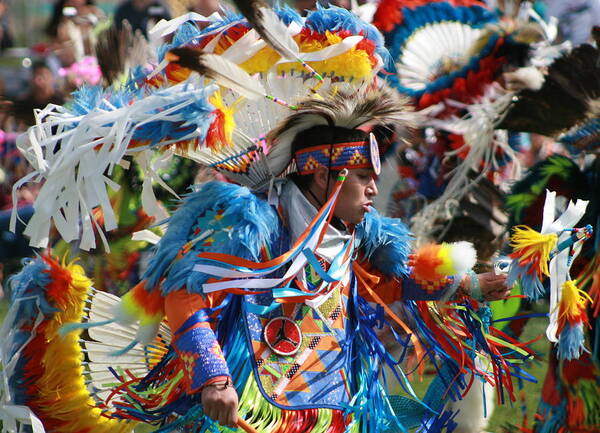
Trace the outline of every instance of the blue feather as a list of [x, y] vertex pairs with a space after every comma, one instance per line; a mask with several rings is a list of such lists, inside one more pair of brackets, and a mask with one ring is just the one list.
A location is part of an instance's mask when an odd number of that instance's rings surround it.
[[279, 5], [281, 4], [276, 4], [273, 9], [278, 16], [287, 27], [293, 22], [302, 25], [302, 18], [295, 9], [291, 8], [287, 4]]
[[398, 219], [383, 217], [374, 209], [371, 209], [357, 228], [357, 234], [360, 241], [359, 246], [364, 254], [366, 259], [377, 269], [386, 275], [396, 277], [404, 277], [409, 275], [408, 260], [410, 252], [412, 240], [412, 236], [405, 225]]
[[557, 355], [558, 359], [563, 360], [571, 360], [578, 359], [585, 350], [584, 344], [585, 340], [582, 323], [577, 323], [574, 327], [568, 322], [560, 333], [558, 342]]
[[[264, 199], [258, 197], [245, 187], [219, 182], [211, 182], [202, 186], [200, 190], [186, 196], [182, 205], [172, 216], [169, 222], [169, 229], [157, 246], [156, 252], [144, 276], [148, 283], [146, 287], [155, 287], [162, 277], [167, 277], [162, 286], [163, 294], [185, 287], [191, 292], [201, 293], [201, 286], [211, 276], [192, 271], [194, 266], [203, 262], [198, 256], [199, 251], [210, 251], [234, 255], [245, 259], [257, 261], [260, 257], [260, 250], [263, 245], [270, 244], [281, 234], [282, 230], [277, 213]], [[217, 226], [212, 236], [220, 236], [224, 241], [207, 247], [201, 246], [201, 242], [197, 243], [192, 253], [185, 254], [178, 260], [174, 260], [184, 244], [199, 235], [194, 235], [194, 225], [206, 215], [219, 210], [223, 211], [221, 220], [232, 226], [231, 230], [226, 226]], [[201, 230], [206, 230], [211, 227], [197, 227]]]
[[509, 268], [507, 279], [507, 283], [508, 287], [513, 287], [518, 281], [522, 289], [524, 295], [533, 300], [539, 299], [545, 295], [546, 291], [543, 284], [535, 274], [529, 271], [531, 264], [523, 266], [518, 265], [517, 261], [513, 260]]
[[336, 31], [346, 30], [355, 35], [360, 34], [375, 44], [375, 50], [382, 58], [386, 68], [392, 65], [391, 57], [385, 45], [384, 37], [376, 27], [360, 19], [355, 15], [346, 9], [334, 6], [324, 7], [317, 5], [317, 10], [310, 12], [307, 17], [305, 23], [305, 27], [316, 32], [323, 34], [327, 31], [331, 32]]

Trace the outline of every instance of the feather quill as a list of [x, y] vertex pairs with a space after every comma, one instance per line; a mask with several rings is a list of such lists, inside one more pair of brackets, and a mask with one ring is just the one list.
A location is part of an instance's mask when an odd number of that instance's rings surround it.
[[288, 28], [266, 2], [262, 0], [233, 0], [239, 11], [244, 15], [255, 30], [264, 40], [268, 44], [283, 57], [292, 60], [297, 60], [299, 57], [299, 49], [297, 44], [292, 37]]
[[204, 53], [198, 50], [188, 47], [174, 48], [166, 54], [166, 59], [170, 62], [195, 71], [202, 75], [214, 80], [219, 84], [235, 91], [248, 99], [253, 100], [266, 97], [264, 88], [260, 81], [253, 78], [236, 64], [218, 55]]

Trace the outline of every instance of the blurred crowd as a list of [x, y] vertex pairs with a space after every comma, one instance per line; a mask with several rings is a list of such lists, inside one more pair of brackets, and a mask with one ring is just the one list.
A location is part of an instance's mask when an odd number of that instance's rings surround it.
[[[31, 253], [19, 233], [23, 226], [19, 224], [16, 235], [8, 230], [11, 209], [16, 201], [21, 219], [27, 219], [39, 186], [33, 182], [13, 193], [12, 185], [28, 173], [28, 163], [17, 149], [17, 137], [43, 115], [42, 109], [49, 104], [61, 105], [68, 102], [70, 93], [84, 83], [92, 85], [103, 83], [95, 52], [95, 45], [99, 33], [113, 25], [120, 29], [126, 21], [132, 30], [148, 39], [150, 30], [159, 20], [172, 18], [187, 12], [194, 12], [206, 16], [230, 8], [227, 3], [216, 0], [126, 0], [103, 3], [101, 9], [95, 0], [57, 0], [52, 3], [43, 28], [35, 30], [44, 37], [30, 46], [20, 46], [14, 29], [19, 25], [11, 11], [17, 4], [17, 0], [0, 0], [0, 235], [0, 264], [12, 266], [13, 259]], [[571, 41], [575, 45], [585, 42], [592, 26], [600, 24], [600, 0], [545, 0], [536, 2], [536, 8], [544, 17], [556, 16], [559, 20], [559, 38]], [[540, 158], [561, 151], [560, 146], [546, 138], [533, 136], [526, 139], [525, 150], [522, 155], [525, 166], [529, 166]], [[410, 193], [410, 165], [419, 162], [408, 159], [403, 155], [398, 159], [410, 162], [404, 166], [400, 163], [400, 171], [407, 183], [405, 192]], [[296, 0], [290, 3], [300, 11], [316, 8], [316, 0]], [[357, 0], [336, 0], [330, 2], [345, 8], [357, 7]], [[503, 0], [488, 0], [490, 6], [503, 7]], [[19, 59], [18, 66], [6, 60], [10, 57]], [[396, 216], [403, 216], [401, 208]], [[404, 201], [403, 205], [415, 205]]]

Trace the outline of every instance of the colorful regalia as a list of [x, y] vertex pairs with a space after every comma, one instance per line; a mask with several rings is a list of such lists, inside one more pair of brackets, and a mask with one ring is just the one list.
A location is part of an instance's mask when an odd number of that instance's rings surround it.
[[409, 97], [412, 105], [426, 117], [421, 124], [423, 130], [401, 155], [401, 165], [410, 165], [412, 169], [410, 186], [401, 179], [393, 190], [391, 200], [402, 200], [396, 209], [414, 218], [412, 227], [418, 238], [438, 239], [448, 229], [453, 217], [460, 218], [463, 206], [471, 201], [466, 196], [485, 180], [498, 184], [502, 178], [518, 176], [518, 161], [515, 157], [520, 147], [520, 135], [501, 130], [498, 126], [507, 111], [514, 93], [514, 82], [535, 86], [544, 80], [539, 67], [550, 63], [561, 47], [551, 46], [555, 27], [541, 20], [528, 1], [517, 7], [511, 2], [505, 2], [507, 10], [512, 5], [513, 13], [491, 9], [486, 2], [475, 0], [380, 0], [373, 16], [373, 24], [382, 31], [393, 62], [385, 76], [390, 85]]
[[[556, 191], [556, 209], [561, 212], [565, 210], [569, 201], [584, 200], [589, 202], [579, 224], [596, 229], [590, 240], [581, 246], [575, 238], [578, 233], [564, 234], [559, 239], [532, 237], [542, 247], [551, 243], [569, 243], [575, 239], [575, 246], [569, 246], [563, 263], [569, 270], [567, 278], [554, 284], [542, 284], [535, 272], [524, 272], [521, 279], [525, 294], [534, 299], [544, 296], [550, 298], [549, 326], [546, 333], [552, 343], [549, 354], [549, 365], [535, 418], [522, 430], [537, 433], [588, 433], [600, 430], [600, 396], [599, 392], [600, 370], [598, 337], [599, 321], [600, 266], [598, 244], [599, 203], [597, 193], [600, 179], [597, 131], [598, 116], [597, 105], [600, 94], [600, 52], [596, 46], [584, 44], [559, 58], [550, 66], [542, 87], [538, 90], [526, 89], [519, 92], [512, 108], [503, 122], [505, 126], [555, 137], [569, 151], [568, 155], [553, 155], [533, 166], [522, 180], [514, 185], [506, 203], [510, 216], [509, 225], [516, 234], [513, 255], [523, 257], [524, 244], [518, 240], [533, 233], [523, 231], [523, 224], [539, 230], [539, 217], [547, 212], [544, 197], [544, 190]], [[545, 272], [552, 276], [552, 267]], [[515, 275], [521, 272], [515, 268]]]
[[[415, 427], [431, 432], [453, 429], [452, 413], [444, 408], [447, 401], [458, 398], [475, 382], [494, 383], [498, 396], [514, 399], [510, 372], [521, 375], [518, 363], [531, 354], [515, 342], [507, 343], [485, 314], [472, 311], [476, 301], [457, 292], [475, 259], [473, 248], [465, 243], [430, 245], [413, 251], [411, 234], [399, 220], [384, 218], [371, 208], [357, 226], [340, 225], [332, 215], [348, 170], [367, 168], [380, 171], [379, 156], [393, 133], [410, 125], [411, 115], [398, 95], [378, 83], [374, 76], [385, 63], [386, 53], [378, 30], [338, 8], [317, 9], [304, 20], [288, 8], [272, 10], [259, 3], [246, 16], [228, 15], [200, 31], [192, 22], [183, 22], [158, 56], [159, 64], [153, 71], [136, 70], [121, 88], [83, 88], [71, 107], [48, 107], [46, 121], [32, 128], [21, 144], [35, 171], [32, 176], [45, 181], [27, 231], [34, 246], [46, 245], [51, 220], [65, 240], [80, 239], [81, 248], [88, 249], [117, 225], [106, 188], [119, 188], [110, 176], [116, 163], [126, 167], [130, 154], [153, 176], [152, 153], [184, 156], [222, 172], [232, 183], [212, 182], [192, 188], [166, 221], [159, 220], [153, 190], [142, 190], [144, 209], [167, 227], [140, 282], [120, 299], [95, 289], [78, 265], [44, 256], [29, 261], [21, 273], [12, 278], [13, 306], [3, 330], [2, 357], [8, 384], [2, 409], [8, 422], [42, 423], [48, 432], [129, 432], [138, 423], [151, 423], [161, 431], [221, 431], [225, 429], [204, 415], [200, 398], [203, 387], [215, 379], [230, 378], [240, 398], [238, 424], [247, 431], [312, 433], [401, 431]], [[428, 357], [439, 372], [423, 402], [415, 396], [400, 365], [408, 348], [413, 347], [419, 363]], [[325, 203], [316, 209], [288, 175], [311, 175], [320, 166], [340, 172]], [[356, 132], [363, 138], [317, 143], [292, 153], [293, 140], [316, 127]], [[384, 331], [402, 348], [400, 357], [392, 357], [378, 337]], [[411, 320], [412, 331], [388, 305], [400, 301]], [[388, 382], [400, 382], [406, 395], [388, 395]], [[96, 207], [103, 210], [103, 226], [90, 215]], [[511, 356], [502, 356], [503, 347], [511, 348]]]

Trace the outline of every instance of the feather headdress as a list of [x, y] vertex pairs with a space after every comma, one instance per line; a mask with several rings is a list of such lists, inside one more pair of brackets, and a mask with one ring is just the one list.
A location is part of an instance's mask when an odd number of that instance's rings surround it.
[[292, 143], [297, 134], [318, 125], [334, 126], [352, 129], [362, 129], [366, 132], [382, 127], [391, 133], [414, 126], [414, 116], [409, 109], [405, 99], [390, 89], [383, 87], [379, 89], [365, 88], [353, 93], [347, 92], [337, 92], [323, 99], [310, 98], [300, 102], [296, 111], [285, 119], [267, 135], [267, 141], [273, 145], [267, 157], [269, 166], [273, 174], [280, 175], [292, 160]]

